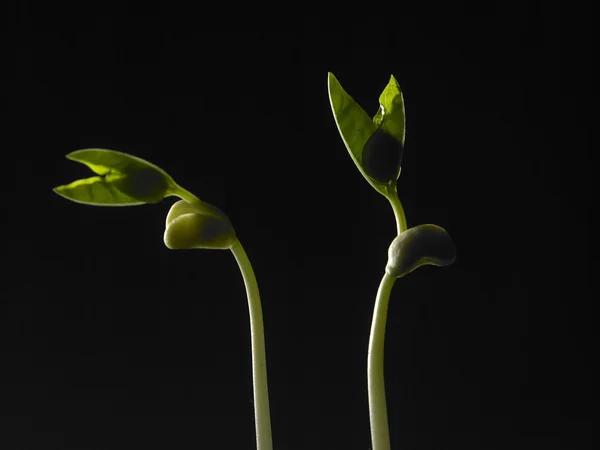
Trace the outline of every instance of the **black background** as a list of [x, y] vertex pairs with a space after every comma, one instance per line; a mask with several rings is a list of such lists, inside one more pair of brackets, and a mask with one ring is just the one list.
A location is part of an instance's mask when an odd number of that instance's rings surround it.
[[3, 15], [2, 124], [3, 134], [3, 263], [0, 312], [0, 448], [43, 449], [255, 448], [247, 307], [242, 279], [229, 251], [170, 251], [163, 244], [164, 219], [173, 200], [131, 208], [98, 208], [69, 202], [53, 193], [51, 188], [91, 174], [87, 168], [63, 158], [68, 151], [97, 146], [132, 153], [159, 165], [189, 190], [229, 215], [254, 266], [261, 292], [265, 321], [273, 433], [275, 449], [368, 449], [370, 444], [366, 386], [366, 351], [374, 298], [396, 230], [390, 205], [366, 183], [350, 159], [335, 126], [327, 95], [327, 71], [333, 72], [343, 86], [372, 116], [391, 73], [405, 92], [407, 134], [399, 192], [410, 226], [431, 222], [447, 228], [458, 248], [458, 262], [447, 268], [424, 267], [396, 283], [391, 299], [386, 336], [386, 375], [389, 419], [394, 449], [591, 449], [593, 296], [589, 263], [592, 160], [589, 155], [592, 75], [591, 12], [551, 2], [523, 2], [473, 11], [459, 5], [415, 13], [387, 10], [375, 17], [358, 12], [342, 17], [293, 16], [238, 25], [225, 15], [128, 8], [87, 10], [5, 4]]

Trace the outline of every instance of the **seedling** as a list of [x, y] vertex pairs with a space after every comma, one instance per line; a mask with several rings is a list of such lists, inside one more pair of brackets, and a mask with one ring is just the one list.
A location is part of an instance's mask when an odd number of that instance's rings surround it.
[[[403, 95], [393, 75], [379, 98], [380, 108], [372, 119], [364, 111], [343, 89], [333, 74], [329, 73], [328, 80], [330, 102], [338, 129], [352, 159], [363, 176], [375, 190], [387, 198], [393, 210], [397, 227], [397, 236], [388, 248], [388, 261], [377, 293], [369, 343], [367, 367], [370, 427], [373, 450], [390, 450], [390, 442], [384, 382], [384, 339], [386, 318], [390, 295], [395, 281], [423, 265], [443, 266], [453, 263], [456, 254], [454, 244], [444, 229], [432, 224], [421, 225], [408, 229], [405, 214], [397, 192], [397, 181], [400, 175], [405, 136], [405, 117]], [[97, 175], [55, 188], [56, 193], [75, 202], [98, 206], [128, 206], [160, 202], [164, 197], [174, 196], [182, 199], [173, 204], [167, 216], [164, 237], [165, 245], [171, 249], [209, 248], [231, 250], [238, 264], [245, 284], [250, 315], [256, 438], [257, 450], [272, 450], [263, 322], [258, 286], [251, 264], [227, 216], [216, 207], [201, 200], [180, 186], [162, 169], [142, 159], [125, 153], [103, 149], [84, 149], [67, 154], [67, 158], [86, 165]]]
[[444, 229], [436, 225], [426, 224], [407, 229], [406, 217], [397, 192], [397, 181], [400, 175], [405, 138], [405, 115], [403, 95], [395, 78], [391, 76], [388, 84], [379, 97], [380, 107], [372, 120], [367, 114], [342, 87], [333, 74], [328, 73], [329, 97], [335, 121], [344, 143], [352, 159], [363, 176], [375, 190], [388, 199], [395, 215], [398, 235], [392, 242], [388, 250], [388, 261], [376, 297], [368, 350], [367, 367], [369, 410], [372, 450], [390, 450], [390, 441], [384, 380], [384, 341], [387, 312], [391, 292], [395, 281], [423, 265], [445, 266], [454, 262], [456, 255], [454, 244]]
[[199, 199], [194, 195], [180, 186], [164, 171], [155, 165], [137, 157], [125, 153], [103, 149], [84, 149], [67, 154], [66, 158], [85, 164], [98, 176], [72, 182], [54, 189], [57, 194], [75, 202], [98, 206], [128, 206], [160, 202], [164, 197], [174, 196], [182, 199], [173, 204], [167, 216], [164, 237], [165, 245], [171, 249], [187, 249], [198, 248], [231, 250], [237, 262], [246, 288], [250, 319], [256, 438], [257, 450], [272, 450], [272, 443], [266, 365], [263, 319], [258, 286], [253, 269], [228, 217], [216, 207]]

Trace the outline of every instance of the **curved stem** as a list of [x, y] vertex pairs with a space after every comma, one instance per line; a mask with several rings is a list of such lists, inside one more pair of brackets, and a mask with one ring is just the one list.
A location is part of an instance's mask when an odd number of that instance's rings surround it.
[[[236, 240], [231, 249], [240, 269], [246, 289], [249, 311], [251, 338], [253, 382], [256, 436], [257, 450], [272, 450], [272, 439], [268, 391], [264, 329], [261, 302], [256, 277], [249, 259], [239, 240]], [[175, 183], [172, 187], [173, 195], [177, 196], [200, 209], [204, 212], [221, 216], [220, 211], [216, 211], [213, 206], [198, 199], [195, 195]]]
[[171, 187], [171, 195], [176, 196], [180, 198], [190, 204], [198, 208], [202, 213], [215, 216], [225, 220], [229, 221], [226, 215], [225, 215], [217, 208], [210, 204], [202, 201], [197, 197], [193, 194], [177, 184], [173, 184]]
[[173, 184], [171, 187], [171, 194], [180, 198], [193, 205], [198, 206], [196, 207], [200, 206], [204, 203], [200, 200], [193, 194], [177, 184], [173, 182]]
[[397, 227], [397, 233], [398, 235], [407, 230], [407, 224], [405, 215], [403, 207], [399, 199], [397, 192], [396, 186], [394, 184], [393, 188], [388, 189], [388, 195], [387, 197], [393, 209], [396, 221]]
[[272, 441], [268, 391], [264, 331], [262, 311], [257, 281], [252, 267], [247, 255], [240, 242], [237, 239], [231, 250], [239, 266], [244, 282], [247, 294], [249, 310], [251, 335], [252, 361], [255, 416], [257, 450], [272, 450]]
[[374, 311], [369, 342], [367, 370], [370, 425], [371, 427], [372, 450], [390, 450], [390, 440], [385, 393], [384, 374], [384, 345], [386, 321], [390, 294], [396, 278], [385, 273], [381, 281], [377, 294]]

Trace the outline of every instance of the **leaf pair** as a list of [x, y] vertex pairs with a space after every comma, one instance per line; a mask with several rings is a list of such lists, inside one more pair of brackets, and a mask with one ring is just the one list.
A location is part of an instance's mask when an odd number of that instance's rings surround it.
[[395, 183], [399, 176], [405, 136], [405, 116], [403, 96], [398, 83], [392, 74], [387, 85], [379, 97], [380, 106], [375, 116], [371, 119], [364, 110], [342, 87], [334, 75], [329, 72], [328, 77], [328, 86], [330, 102], [338, 129], [349, 153], [357, 167], [364, 177], [377, 191], [386, 196], [389, 190]]
[[82, 163], [89, 167], [98, 176], [77, 180], [69, 184], [54, 188], [54, 192], [70, 200], [81, 203], [99, 206], [126, 206], [139, 205], [147, 203], [157, 203], [164, 198], [177, 193], [177, 186], [173, 179], [164, 171], [157, 166], [135, 156], [120, 152], [103, 149], [85, 149], [72, 152], [66, 155], [68, 159]]

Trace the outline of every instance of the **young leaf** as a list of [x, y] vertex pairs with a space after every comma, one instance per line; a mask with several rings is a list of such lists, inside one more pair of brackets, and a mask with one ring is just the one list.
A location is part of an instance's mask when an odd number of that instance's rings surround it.
[[365, 144], [368, 140], [376, 131], [377, 127], [360, 105], [359, 106], [350, 95], [346, 93], [337, 79], [332, 73], [328, 73], [328, 82], [329, 98], [335, 121], [343, 141], [352, 159], [359, 170], [370, 184], [377, 190], [381, 192], [382, 186], [366, 174], [362, 166], [362, 153]]
[[69, 184], [53, 188], [56, 193], [70, 200], [81, 203], [103, 206], [123, 206], [138, 205], [146, 203], [156, 203], [173, 193], [176, 185], [172, 178], [164, 171], [157, 166], [138, 157], [117, 151], [102, 149], [83, 149], [67, 154], [67, 158], [84, 164], [99, 176], [92, 177], [75, 181]]
[[405, 116], [403, 96], [399, 86], [393, 75], [392, 75], [388, 84], [379, 97], [380, 106], [373, 120], [379, 129], [369, 138], [363, 149], [363, 165], [365, 172], [375, 179], [383, 183], [393, 183], [399, 178], [405, 137]]
[[403, 146], [405, 141], [405, 112], [403, 95], [401, 91], [398, 83], [393, 75], [391, 75], [389, 83], [379, 97], [380, 107], [373, 119], [376, 125], [391, 135]]
[[400, 173], [400, 167], [403, 149], [405, 129], [404, 106], [403, 97], [397, 82], [393, 76], [379, 98], [380, 104], [379, 110], [372, 120], [368, 116], [364, 110], [345, 92], [333, 74], [329, 73], [328, 80], [330, 102], [338, 129], [347, 148], [354, 162], [367, 181], [379, 192], [387, 197], [390, 188], [396, 181]]
[[114, 183], [110, 182], [104, 177], [97, 176], [78, 180], [66, 185], [58, 186], [52, 190], [58, 194], [74, 202], [98, 206], [125, 206], [140, 205], [145, 203], [127, 195], [118, 190]]

